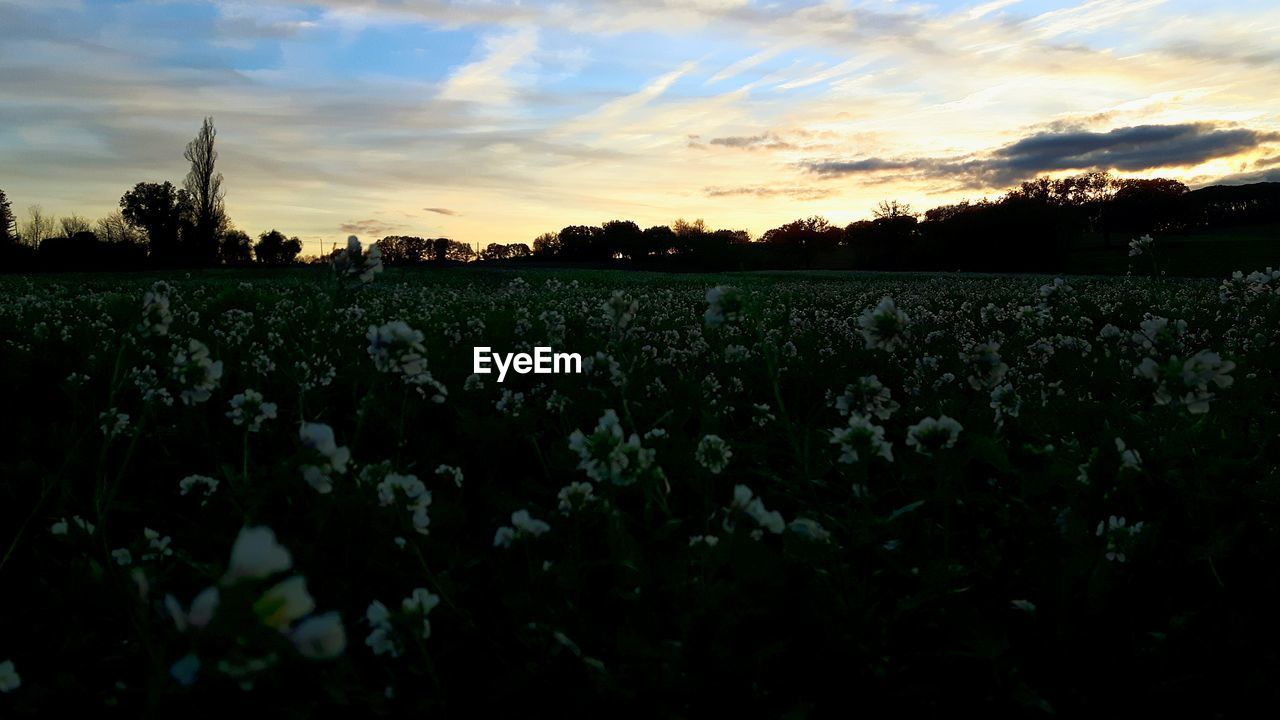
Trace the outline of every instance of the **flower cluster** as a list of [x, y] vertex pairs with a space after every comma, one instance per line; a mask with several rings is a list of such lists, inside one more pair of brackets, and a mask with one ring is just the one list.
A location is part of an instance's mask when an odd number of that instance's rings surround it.
[[860, 326], [866, 349], [879, 349], [891, 352], [904, 343], [909, 323], [909, 317], [898, 308], [893, 298], [885, 296], [875, 308], [865, 310], [858, 320]]
[[254, 433], [259, 432], [264, 421], [277, 418], [277, 404], [265, 402], [262, 394], [252, 389], [247, 389], [242, 393], [233, 396], [229, 404], [231, 409], [225, 414], [237, 426], [243, 426], [247, 424], [247, 430]]
[[742, 315], [744, 303], [742, 293], [736, 288], [729, 286], [716, 286], [707, 291], [705, 298], [708, 307], [704, 314], [704, 322], [707, 327], [714, 328], [737, 321]]
[[662, 473], [655, 463], [656, 450], [642, 448], [640, 435], [633, 433], [626, 438], [615, 410], [607, 409], [590, 436], [576, 429], [569, 438], [569, 448], [579, 455], [578, 468], [585, 471], [588, 477], [599, 482], [608, 482], [618, 485], [630, 485], [646, 477]]
[[893, 463], [892, 444], [885, 440], [885, 428], [872, 424], [871, 419], [859, 413], [855, 412], [850, 414], [846, 426], [835, 428], [831, 431], [830, 443], [839, 445], [841, 450], [840, 462], [850, 464], [857, 462], [862, 459], [877, 456]]
[[427, 511], [432, 501], [432, 494], [415, 475], [402, 475], [390, 473], [376, 486], [380, 505], [385, 507], [394, 504], [398, 495], [405, 499], [405, 509], [411, 513], [412, 521], [415, 532], [426, 536], [429, 532], [430, 518]]
[[906, 444], [910, 447], [914, 447], [920, 454], [931, 455], [938, 450], [952, 448], [956, 444], [959, 434], [963, 429], [960, 423], [944, 414], [937, 418], [927, 417], [908, 428]]
[[493, 543], [494, 547], [509, 548], [514, 540], [527, 537], [539, 537], [550, 530], [550, 525], [544, 521], [532, 517], [528, 510], [524, 509], [511, 513], [511, 525], [499, 527], [496, 532]]
[[337, 446], [333, 429], [329, 425], [320, 423], [303, 423], [299, 430], [299, 436], [303, 446], [316, 452], [321, 460], [318, 464], [303, 465], [303, 477], [312, 487], [322, 494], [326, 494], [332, 491], [332, 473], [345, 474], [350, 457], [349, 448]]
[[186, 347], [176, 349], [173, 358], [174, 375], [183, 386], [180, 396], [184, 403], [190, 405], [204, 402], [210, 398], [212, 390], [217, 388], [223, 373], [223, 362], [210, 360], [210, 350], [198, 340], [190, 339]]
[[726, 532], [734, 532], [741, 518], [750, 518], [756, 527], [750, 532], [753, 538], [760, 539], [765, 531], [775, 534], [781, 534], [786, 527], [783, 517], [778, 511], [768, 511], [759, 497], [755, 497], [752, 491], [748, 486], [740, 484], [734, 487], [733, 498], [730, 506], [726, 508], [722, 526]]

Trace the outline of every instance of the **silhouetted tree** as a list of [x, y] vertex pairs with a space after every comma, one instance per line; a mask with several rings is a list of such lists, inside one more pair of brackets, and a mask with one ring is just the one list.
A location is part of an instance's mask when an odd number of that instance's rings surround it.
[[833, 225], [825, 218], [820, 216], [813, 216], [805, 219], [800, 219], [768, 231], [762, 236], [761, 241], [769, 244], [813, 250], [835, 248], [841, 240], [841, 230]]
[[115, 244], [128, 244], [140, 246], [144, 255], [146, 248], [146, 237], [144, 233], [127, 222], [120, 211], [117, 210], [95, 222], [94, 231], [100, 241]]
[[481, 260], [504, 260], [508, 258], [510, 254], [509, 246], [498, 243], [490, 243], [481, 253]]
[[16, 219], [13, 214], [10, 202], [3, 190], [0, 190], [0, 244], [12, 244], [17, 242], [18, 238]]
[[637, 224], [631, 221], [614, 220], [603, 223], [600, 234], [601, 252], [605, 257], [624, 257], [630, 259], [635, 259], [644, 255], [643, 240], [643, 234]]
[[524, 243], [515, 243], [508, 246], [508, 256], [513, 259], [520, 258], [525, 258], [531, 256], [531, 251], [530, 246]]
[[443, 264], [447, 261], [451, 241], [447, 238], [435, 238], [428, 241], [432, 260], [439, 264]]
[[555, 233], [544, 233], [533, 240], [532, 254], [538, 257], [555, 257], [559, 255], [561, 247], [558, 235]]
[[579, 225], [565, 227], [558, 233], [559, 249], [559, 256], [568, 259], [580, 260], [589, 259], [599, 254], [601, 247], [599, 240], [602, 231], [599, 227]]
[[149, 241], [151, 256], [159, 265], [178, 264], [188, 260], [180, 245], [180, 231], [193, 212], [190, 197], [186, 191], [177, 189], [167, 181], [163, 183], [139, 183], [121, 198], [120, 206], [122, 215], [128, 223], [146, 233]]
[[28, 209], [28, 219], [23, 225], [20, 232], [23, 243], [34, 249], [44, 240], [54, 236], [56, 231], [53, 218], [45, 214], [40, 205], [31, 205]]
[[186, 239], [192, 260], [208, 264], [215, 260], [218, 240], [226, 226], [226, 217], [224, 207], [223, 175], [215, 170], [218, 154], [215, 149], [216, 131], [211, 117], [206, 117], [196, 137], [185, 147], [184, 158], [192, 164], [184, 182], [184, 188], [190, 197], [194, 210], [192, 220], [191, 237]]
[[675, 252], [677, 236], [670, 226], [653, 226], [644, 230], [642, 242], [645, 256], [659, 256], [668, 255]]
[[225, 265], [244, 265], [252, 262], [252, 240], [248, 233], [238, 229], [229, 229], [223, 231], [219, 241], [219, 258]]
[[292, 263], [301, 251], [302, 243], [297, 237], [289, 238], [277, 230], [273, 229], [261, 234], [257, 244], [252, 248], [259, 263], [274, 265], [283, 265]]
[[1136, 235], [1148, 233], [1160, 233], [1185, 229], [1190, 221], [1190, 205], [1186, 202], [1189, 191], [1186, 185], [1176, 179], [1126, 179], [1119, 182], [1106, 210], [1108, 225], [1106, 229], [1108, 235], [1113, 231]]
[[75, 236], [79, 233], [92, 232], [92, 225], [89, 220], [81, 216], [74, 214], [61, 218], [60, 225], [63, 238], [64, 237], [70, 238]]
[[460, 262], [469, 262], [475, 259], [476, 255], [475, 251], [469, 244], [457, 241], [447, 240], [446, 251], [446, 259], [451, 261]]

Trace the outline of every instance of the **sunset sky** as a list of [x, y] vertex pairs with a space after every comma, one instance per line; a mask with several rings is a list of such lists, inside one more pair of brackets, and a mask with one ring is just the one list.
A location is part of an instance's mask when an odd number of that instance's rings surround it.
[[1280, 4], [1272, 0], [1169, 0], [861, 2], [681, 0], [482, 0], [150, 1], [0, 0], [0, 182], [21, 221], [33, 203], [56, 215], [105, 216], [136, 181], [180, 181], [187, 170], [181, 153], [206, 114], [215, 118], [230, 219], [253, 236], [273, 227], [306, 240], [305, 255], [354, 233], [369, 241], [388, 234], [443, 235], [471, 243], [525, 242], [562, 226], [631, 218], [644, 227], [684, 217], [759, 234], [790, 219], [818, 214], [840, 223], [867, 216], [878, 200], [896, 198], [921, 209], [964, 197], [977, 198], [1039, 174], [1062, 175], [1095, 168], [1180, 178], [1192, 185], [1280, 178]]

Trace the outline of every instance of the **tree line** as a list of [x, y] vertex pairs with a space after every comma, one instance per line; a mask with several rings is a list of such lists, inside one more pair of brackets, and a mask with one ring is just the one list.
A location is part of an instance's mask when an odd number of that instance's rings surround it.
[[300, 240], [273, 229], [259, 234], [256, 240], [232, 224], [226, 212], [223, 176], [217, 169], [216, 129], [212, 118], [205, 118], [195, 138], [185, 146], [184, 157], [191, 166], [180, 188], [169, 181], [137, 183], [121, 197], [118, 209], [94, 222], [77, 214], [59, 218], [47, 215], [39, 205], [29, 207], [27, 219], [19, 224], [5, 191], [0, 190], [0, 257], [7, 268], [84, 269], [129, 269], [141, 267], [198, 267], [218, 265], [242, 266], [251, 264], [286, 265], [294, 262], [303, 248]]
[[[1101, 171], [1072, 177], [1029, 180], [995, 198], [944, 205], [919, 213], [896, 201], [881, 202], [871, 218], [838, 226], [819, 216], [801, 218], [771, 229], [755, 240], [746, 230], [708, 228], [701, 219], [643, 228], [631, 220], [611, 220], [598, 225], [572, 225], [537, 236], [530, 244], [491, 243], [483, 249], [450, 238], [391, 235], [377, 240], [385, 265], [511, 261], [621, 264], [674, 269], [725, 269], [811, 267], [841, 253], [851, 268], [897, 270], [1057, 271], [1071, 252], [1089, 240], [1106, 249], [1124, 250], [1128, 239], [1147, 233], [1172, 234], [1219, 228], [1280, 222], [1280, 182], [1191, 189], [1174, 179], [1122, 179]], [[183, 153], [191, 168], [179, 188], [170, 182], [139, 182], [122, 196], [117, 210], [95, 222], [76, 215], [54, 218], [33, 205], [25, 222], [18, 223], [6, 194], [0, 189], [0, 263], [7, 269], [71, 269], [288, 265], [298, 261], [303, 243], [273, 228], [254, 237], [234, 227], [226, 213], [222, 174], [217, 170], [216, 129], [208, 117]]]

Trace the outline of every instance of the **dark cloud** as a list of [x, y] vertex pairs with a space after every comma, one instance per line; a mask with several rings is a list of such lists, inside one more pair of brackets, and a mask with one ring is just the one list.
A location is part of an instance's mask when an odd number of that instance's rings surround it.
[[1216, 158], [1235, 155], [1280, 137], [1279, 133], [1263, 133], [1243, 128], [1219, 129], [1208, 122], [1175, 125], [1148, 125], [1114, 129], [1106, 133], [1086, 132], [1042, 133], [1021, 140], [994, 153], [995, 162], [1014, 175], [1045, 171], [1075, 169], [1108, 169], [1136, 171], [1175, 166], [1191, 166]]
[[810, 187], [788, 187], [784, 188], [767, 186], [744, 186], [742, 187], [706, 187], [703, 191], [706, 196], [715, 198], [720, 197], [748, 196], [761, 197], [787, 197], [798, 200], [812, 200], [825, 198], [830, 196], [835, 192], [830, 189]]
[[1075, 129], [1041, 132], [989, 152], [971, 155], [936, 158], [867, 158], [855, 160], [824, 159], [801, 162], [801, 168], [819, 176], [840, 177], [867, 174], [891, 174], [904, 179], [948, 179], [969, 187], [985, 187], [1012, 183], [1049, 172], [1104, 170], [1141, 171], [1167, 167], [1189, 167], [1217, 158], [1230, 157], [1280, 139], [1280, 133], [1219, 126], [1209, 123], [1190, 123], [1173, 125], [1149, 125], [1118, 128], [1103, 133]]
[[446, 208], [423, 208], [425, 211], [442, 215], [451, 216], [456, 216], [460, 214], [453, 210]]
[[340, 225], [339, 228], [343, 233], [380, 237], [392, 232], [404, 226], [388, 223], [374, 219], [351, 221]]
[[714, 138], [709, 141], [710, 145], [735, 149], [756, 150], [780, 150], [791, 149], [796, 146], [784, 141], [771, 131], [762, 134], [753, 136], [735, 136]]

